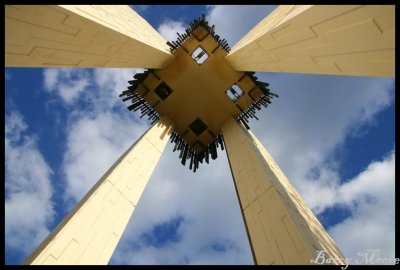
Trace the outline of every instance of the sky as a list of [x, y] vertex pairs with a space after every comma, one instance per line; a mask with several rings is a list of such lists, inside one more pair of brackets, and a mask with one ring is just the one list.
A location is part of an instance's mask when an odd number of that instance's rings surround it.
[[[259, 72], [255, 75], [262, 81], [269, 82], [271, 90], [279, 95], [268, 108], [259, 112], [259, 120], [250, 121], [250, 128], [274, 158], [347, 258], [356, 264], [364, 263], [357, 254], [379, 249], [381, 257], [393, 259], [395, 255], [395, 121], [395, 78], [363, 77]], [[149, 128], [149, 122], [130, 111], [118, 96], [128, 85], [134, 74], [144, 69], [5, 68], [5, 264], [20, 264], [55, 227], [129, 146]], [[181, 164], [176, 152], [172, 152], [173, 144], [168, 144], [111, 259], [110, 264], [132, 265], [139, 264], [253, 264], [252, 258], [226, 155], [219, 151], [218, 159], [205, 166], [201, 166], [195, 174]], [[216, 33], [227, 39], [231, 48], [244, 35], [277, 6], [131, 6], [168, 41], [177, 39], [176, 32], [183, 32], [188, 22], [204, 13], [210, 23], [216, 25]]]

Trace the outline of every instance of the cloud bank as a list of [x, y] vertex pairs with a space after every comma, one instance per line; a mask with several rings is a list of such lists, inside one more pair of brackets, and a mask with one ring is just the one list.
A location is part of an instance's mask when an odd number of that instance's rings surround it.
[[38, 148], [37, 143], [38, 138], [34, 135], [27, 135], [28, 126], [19, 112], [14, 110], [7, 114], [5, 120], [5, 226], [5, 246], [17, 254], [24, 255], [30, 251], [44, 239], [49, 233], [48, 226], [54, 216], [54, 209], [52, 200], [53, 192], [51, 181], [52, 171]]

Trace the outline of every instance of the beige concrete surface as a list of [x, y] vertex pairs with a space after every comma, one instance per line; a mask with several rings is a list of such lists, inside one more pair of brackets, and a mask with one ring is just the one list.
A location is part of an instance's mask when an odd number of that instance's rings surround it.
[[163, 37], [146, 21], [128, 6], [110, 5], [103, 6], [98, 5], [5, 5], [5, 66], [10, 67], [81, 67], [94, 68], [101, 67], [160, 68], [173, 58]]
[[137, 204], [173, 130], [173, 125], [167, 118], [162, 118], [159, 122], [155, 123], [138, 141], [133, 144], [84, 197], [70, 213], [22, 264], [107, 264], [110, 259]]
[[395, 73], [395, 7], [391, 5], [317, 5], [311, 6], [301, 5], [279, 6], [279, 7], [246, 34], [232, 49], [226, 58], [235, 70], [250, 71], [304, 73], [329, 74], [363, 76], [374, 76], [393, 77]]
[[331, 258], [341, 263], [344, 256], [304, 201], [266, 150], [253, 134], [240, 125], [232, 118], [228, 118], [222, 127], [229, 162], [240, 204], [254, 259], [256, 264], [312, 264], [311, 260], [315, 259], [317, 251], [325, 250], [327, 258]]

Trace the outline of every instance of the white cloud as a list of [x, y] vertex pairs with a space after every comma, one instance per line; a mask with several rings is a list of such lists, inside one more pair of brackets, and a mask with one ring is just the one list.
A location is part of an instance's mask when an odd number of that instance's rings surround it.
[[50, 179], [52, 171], [44, 159], [37, 146], [37, 141], [35, 137], [26, 135], [25, 133], [28, 127], [21, 115], [17, 111], [6, 114], [5, 137], [5, 243], [8, 248], [25, 255], [30, 252], [46, 237], [49, 232], [47, 225], [53, 220], [54, 213], [53, 205], [51, 199], [53, 193]]
[[[57, 69], [45, 69], [43, 74], [45, 89], [52, 91], [58, 89], [63, 100], [70, 105], [67, 127], [66, 151], [63, 156], [63, 169], [65, 177], [64, 182], [65, 191], [64, 198], [68, 203], [69, 208], [81, 198], [99, 179], [126, 149], [131, 144], [146, 130], [145, 122], [138, 123], [134, 114], [126, 109], [127, 103], [122, 102], [118, 95], [127, 88], [135, 73], [143, 71], [143, 69], [100, 68], [91, 70]], [[64, 95], [63, 89], [76, 90], [78, 85], [85, 85], [78, 92], [72, 91], [74, 99], [70, 99]], [[84, 99], [85, 105], [81, 106], [73, 101], [79, 97]], [[92, 86], [88, 91], [82, 92], [88, 85]]]
[[[339, 190], [339, 197], [338, 201], [349, 206], [353, 213], [353, 215], [329, 230], [331, 235], [341, 249], [351, 261], [352, 264], [364, 264], [367, 262], [357, 253], [363, 253], [368, 252], [368, 249], [379, 250], [379, 258], [386, 258], [390, 259], [393, 265], [395, 256], [395, 157], [395, 153], [393, 152], [383, 160], [371, 163], [366, 170], [350, 181], [342, 185]], [[376, 260], [375, 263], [380, 264]]]
[[101, 68], [97, 69], [94, 69], [94, 81], [102, 92], [108, 91], [106, 92], [110, 91], [112, 95], [117, 97], [121, 92], [127, 88], [129, 80], [133, 80], [134, 75], [138, 72], [143, 72], [144, 69], [110, 68]]
[[[382, 78], [355, 77], [322, 75], [288, 74], [274, 74], [263, 73], [256, 75], [262, 80], [270, 83], [271, 90], [277, 92], [280, 97], [273, 100], [269, 108], [260, 113], [260, 121], [254, 121], [251, 126], [255, 133], [302, 195], [311, 208], [318, 213], [335, 203], [335, 192], [341, 180], [337, 172], [343, 164], [332, 158], [333, 151], [343, 143], [346, 137], [351, 135], [362, 126], [368, 127], [376, 113], [390, 105], [394, 99], [394, 80]], [[312, 177], [311, 170], [320, 172]]]
[[272, 11], [277, 7], [274, 5], [260, 5], [256, 6], [246, 5], [218, 5], [216, 6], [208, 6], [208, 12], [207, 19], [210, 25], [214, 24], [216, 33], [227, 40], [231, 48], [250, 30], [254, 27]]
[[87, 70], [83, 69], [61, 68], [59, 69], [50, 68], [52, 69], [44, 69], [44, 88], [50, 92], [54, 92], [60, 96], [60, 97], [66, 104], [70, 105], [84, 92], [85, 88], [89, 86], [89, 81], [90, 79]]
[[143, 69], [101, 68], [99, 69], [94, 69], [94, 78], [93, 76], [94, 83], [97, 87], [97, 91], [91, 91], [90, 96], [91, 100], [91, 104], [96, 111], [109, 111], [113, 106], [125, 107], [126, 103], [123, 103], [119, 97], [122, 91], [126, 90], [129, 85], [128, 81], [134, 79], [133, 76], [138, 72], [143, 72]]
[[59, 70], [61, 69], [49, 68], [44, 70], [44, 83], [45, 89], [50, 91], [56, 88], [58, 77], [61, 71]]
[[5, 78], [6, 82], [8, 80], [10, 80], [11, 76], [9, 70], [8, 72], [6, 68], [5, 71]]
[[[67, 104], [76, 105], [73, 101], [79, 97], [85, 99], [85, 106], [71, 106], [68, 121], [66, 151], [63, 156], [64, 185], [65, 189], [64, 197], [70, 209], [92, 187], [126, 149], [146, 128], [143, 122], [137, 123], [133, 114], [126, 109], [127, 104], [122, 102], [118, 95], [129, 86], [128, 80], [132, 80], [135, 73], [143, 69], [129, 69], [103, 68], [86, 71], [63, 69], [47, 69], [43, 72], [45, 89], [59, 90], [59, 94]], [[64, 95], [63, 89], [78, 89], [77, 85], [84, 85], [78, 92], [74, 92], [74, 99], [70, 99]], [[80, 92], [89, 84], [93, 87], [84, 93]]]
[[167, 20], [160, 25], [157, 30], [167, 41], [174, 41], [176, 40], [178, 36], [177, 33], [181, 33], [180, 34], [184, 33], [186, 28], [183, 22]]
[[[6, 142], [11, 142], [9, 141], [15, 142], [19, 141], [21, 138], [21, 133], [25, 131], [28, 127], [24, 120], [23, 119], [20, 113], [16, 112], [14, 112], [6, 116], [6, 120], [5, 130], [6, 138]], [[7, 138], [8, 135], [8, 140]]]
[[141, 12], [145, 11], [151, 6], [147, 5], [130, 5], [131, 8], [140, 13]]

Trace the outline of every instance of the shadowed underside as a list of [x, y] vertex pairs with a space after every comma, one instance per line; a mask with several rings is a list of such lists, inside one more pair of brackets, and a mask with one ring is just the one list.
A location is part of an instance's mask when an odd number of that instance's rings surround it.
[[184, 166], [188, 160], [189, 168], [195, 171], [204, 160], [208, 163], [210, 158], [217, 159], [217, 148], [224, 149], [221, 131], [221, 124], [229, 117], [234, 117], [248, 129], [249, 127], [247, 123], [249, 118], [257, 118], [255, 114], [263, 106], [267, 107], [272, 97], [277, 96], [268, 89], [268, 83], [258, 81], [253, 72], [234, 71], [225, 58], [229, 51], [229, 47], [225, 39], [221, 39], [214, 31], [214, 25], [210, 27], [204, 16], [191, 22], [183, 35], [178, 33], [177, 41], [168, 42], [175, 57], [164, 69], [152, 69], [140, 74], [135, 74], [135, 80], [129, 81], [131, 86], [119, 96], [124, 97], [123, 101], [132, 100], [132, 104], [128, 106], [128, 110], [141, 111], [142, 116], [147, 115], [154, 123], [160, 116], [165, 115], [174, 122], [175, 128], [171, 141], [176, 144], [174, 150], [179, 150], [181, 162]]

